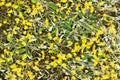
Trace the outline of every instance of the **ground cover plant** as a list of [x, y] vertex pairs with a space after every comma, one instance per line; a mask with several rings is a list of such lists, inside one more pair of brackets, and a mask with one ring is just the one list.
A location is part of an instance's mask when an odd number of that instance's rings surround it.
[[0, 79], [3, 80], [120, 80], [120, 22], [120, 0], [0, 0]]

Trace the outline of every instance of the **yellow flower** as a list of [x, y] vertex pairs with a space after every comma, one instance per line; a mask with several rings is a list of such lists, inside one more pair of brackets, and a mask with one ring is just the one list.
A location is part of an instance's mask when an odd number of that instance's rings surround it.
[[33, 69], [37, 71], [39, 70], [39, 67], [35, 66], [33, 66]]
[[16, 69], [17, 67], [17, 65], [15, 64], [13, 64], [11, 65], [10, 66], [11, 69]]
[[22, 12], [21, 13], [20, 11], [18, 16], [23, 19], [24, 18]]
[[41, 10], [39, 11], [44, 12], [44, 10], [41, 2], [37, 2], [36, 6], [37, 10]]
[[117, 14], [117, 9], [115, 5], [113, 8], [113, 9]]
[[22, 61], [19, 63], [21, 66], [25, 66], [26, 64], [27, 63]]
[[[74, 52], [73, 54], [75, 58], [77, 56], [78, 55]], [[78, 59], [77, 57], [76, 59]]]
[[5, 58], [5, 55], [3, 54], [0, 55], [2, 57], [0, 58]]
[[114, 25], [110, 25], [109, 30], [111, 33], [116, 34], [116, 30]]
[[28, 28], [28, 26], [24, 26], [24, 29], [27, 30]]
[[38, 12], [37, 8], [34, 6], [36, 5], [32, 5], [32, 9], [33, 9], [31, 13], [32, 16], [35, 16]]
[[101, 6], [106, 2], [103, 1], [99, 1], [101, 2], [98, 2], [97, 6]]
[[5, 4], [6, 7], [10, 7], [12, 5], [11, 2]]
[[55, 41], [59, 38], [57, 36], [52, 39]]
[[14, 4], [11, 6], [15, 9], [16, 9], [20, 6]]
[[70, 14], [70, 9], [69, 7], [66, 11], [66, 14]]
[[75, 60], [79, 61], [80, 59], [81, 58], [77, 56], [75, 59]]
[[61, 43], [62, 42], [62, 38], [58, 38], [58, 43]]
[[55, 17], [54, 16], [53, 20], [55, 23], [57, 21]]
[[74, 43], [71, 41], [67, 41], [67, 45], [68, 44], [70, 45]]
[[25, 36], [27, 32], [25, 31], [23, 31], [23, 33]]
[[35, 9], [42, 11], [40, 12], [44, 12], [44, 8], [40, 5], [35, 7], [37, 8]]
[[98, 63], [99, 59], [96, 55], [92, 56], [94, 57], [94, 65], [95, 67]]
[[45, 54], [44, 51], [41, 51], [42, 55], [41, 59], [44, 59], [45, 58]]
[[28, 65], [31, 66], [33, 65], [33, 62], [29, 62]]
[[61, 7], [61, 4], [59, 3], [57, 3], [56, 6]]
[[17, 34], [17, 30], [16, 32], [17, 29], [17, 26], [14, 26], [13, 31], [14, 34]]
[[82, 36], [81, 38], [82, 42], [82, 44], [85, 44], [87, 41], [86, 37]]
[[29, 39], [31, 38], [31, 34], [27, 33], [26, 38]]
[[46, 66], [46, 69], [50, 69], [51, 68], [48, 64], [48, 66]]
[[42, 4], [41, 2], [37, 2], [36, 5], [38, 6]]
[[24, 45], [22, 46], [26, 46], [27, 45], [25, 41], [20, 42]]
[[77, 80], [75, 76], [73, 76], [72, 75], [71, 80]]
[[104, 80], [109, 79], [109, 75], [105, 74], [101, 76], [103, 77], [100, 79]]
[[49, 46], [50, 46], [49, 49], [53, 49], [54, 44], [52, 43], [50, 43]]
[[63, 80], [67, 80], [67, 76], [66, 75], [63, 79]]
[[101, 46], [105, 46], [106, 43], [104, 42], [100, 42], [99, 45]]
[[15, 18], [16, 23], [18, 24], [20, 20], [19, 18]]
[[22, 60], [25, 60], [27, 58], [27, 54], [23, 54], [22, 56]]
[[7, 58], [7, 62], [11, 62], [13, 59], [14, 58], [11, 57]]
[[49, 21], [47, 17], [45, 20], [45, 24], [48, 28], [49, 24]]
[[66, 0], [60, 0], [60, 2], [65, 3], [68, 1]]
[[86, 8], [81, 8], [81, 11], [84, 15], [86, 11]]
[[87, 9], [89, 8], [89, 3], [87, 1], [84, 3], [85, 9]]
[[6, 24], [7, 22], [7, 20], [4, 20], [3, 23]]
[[48, 59], [46, 62], [45, 60], [45, 64], [48, 64], [49, 63]]
[[104, 54], [102, 50], [98, 50], [98, 54], [99, 56], [103, 56]]
[[57, 67], [58, 64], [54, 61], [54, 62], [49, 63], [54, 67]]
[[66, 60], [67, 59], [65, 54], [62, 54], [62, 60]]
[[90, 8], [90, 12], [93, 13], [94, 11], [94, 7], [92, 5]]
[[39, 34], [42, 34], [44, 32], [40, 31], [39, 30]]
[[32, 21], [27, 21], [26, 24], [31, 27], [32, 25]]
[[30, 79], [33, 80], [35, 77], [35, 75], [30, 71], [27, 72], [27, 73]]
[[98, 70], [94, 70], [94, 74], [96, 75], [100, 75], [100, 72]]
[[28, 20], [24, 20], [23, 18], [22, 23], [24, 25], [25, 25], [27, 21]]
[[38, 66], [39, 65], [39, 61], [35, 61], [34, 64]]
[[102, 65], [102, 71], [104, 71], [110, 67], [108, 66], [106, 66]]
[[113, 50], [110, 48], [106, 47], [105, 50], [109, 52], [113, 53]]
[[111, 61], [110, 64], [112, 67], [115, 67], [115, 62], [113, 61]]
[[100, 77], [96, 77], [92, 80], [100, 80]]
[[55, 56], [51, 56], [51, 59], [54, 59], [52, 60], [56, 59]]
[[28, 14], [29, 13], [31, 12], [31, 8], [29, 7], [28, 6], [26, 10]]
[[75, 70], [71, 70], [71, 74], [74, 75], [76, 74], [76, 71]]
[[61, 66], [65, 68], [67, 66], [66, 63], [62, 63]]
[[14, 74], [11, 74], [10, 76], [10, 80], [18, 80], [16, 79]]
[[18, 74], [16, 75], [22, 78], [25, 76], [22, 74], [21, 75], [22, 68], [17, 68], [16, 73]]
[[1, 59], [0, 60], [0, 64], [6, 61]]
[[92, 1], [89, 1], [88, 4], [90, 6], [92, 6]]
[[52, 37], [51, 33], [49, 33], [47, 34], [49, 39], [52, 39]]
[[2, 25], [2, 23], [0, 23], [0, 28]]
[[10, 52], [6, 49], [4, 49], [4, 53], [8, 54]]
[[117, 80], [118, 78], [116, 73], [112, 74], [111, 75], [112, 79]]
[[75, 10], [78, 11], [79, 11], [80, 3], [75, 5], [76, 6]]
[[12, 36], [12, 34], [10, 33], [8, 33], [7, 38], [11, 38]]
[[68, 58], [72, 58], [72, 56], [69, 52], [66, 56]]
[[5, 4], [4, 0], [3, 2], [0, 2], [0, 7], [4, 5]]
[[25, 2], [21, 0], [18, 0], [18, 3], [23, 5]]
[[71, 52], [76, 53], [74, 52], [79, 52], [79, 51], [81, 48], [77, 42], [76, 44], [75, 42], [74, 47], [71, 51]]
[[87, 78], [83, 78], [82, 80], [87, 80]]

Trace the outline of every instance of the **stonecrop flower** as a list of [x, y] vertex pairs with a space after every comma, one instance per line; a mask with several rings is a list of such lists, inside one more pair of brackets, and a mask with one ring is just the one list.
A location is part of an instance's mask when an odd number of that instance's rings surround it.
[[60, 2], [66, 3], [68, 1], [66, 0], [60, 0]]
[[0, 79], [3, 80], [119, 80], [120, 71], [119, 58], [120, 49], [119, 22], [118, 18], [119, 14], [119, 2], [107, 0], [1, 0], [0, 3]]

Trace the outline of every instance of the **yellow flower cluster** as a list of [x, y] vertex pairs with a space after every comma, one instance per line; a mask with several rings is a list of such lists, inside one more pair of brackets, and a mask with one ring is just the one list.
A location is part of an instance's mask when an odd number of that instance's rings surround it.
[[[1, 0], [0, 3], [0, 33], [0, 78], [8, 80], [50, 80], [79, 80], [119, 80], [120, 71], [119, 58], [120, 48], [119, 41], [120, 43], [120, 38], [118, 30], [117, 22], [112, 14], [117, 12], [117, 7], [112, 3], [109, 0], [105, 1], [99, 1], [75, 0], [35, 0], [10, 0], [12, 1]], [[108, 10], [106, 6], [111, 6]]]

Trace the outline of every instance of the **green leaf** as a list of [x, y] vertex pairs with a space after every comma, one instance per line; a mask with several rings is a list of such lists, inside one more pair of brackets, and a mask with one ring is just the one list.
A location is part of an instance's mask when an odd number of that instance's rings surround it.
[[85, 60], [88, 59], [92, 59], [93, 57], [94, 56], [86, 55], [85, 56], [83, 59]]
[[21, 54], [27, 51], [26, 50], [25, 48], [21, 48], [20, 50], [19, 48], [19, 51]]
[[43, 31], [42, 27], [41, 29], [40, 27], [38, 31], [39, 33]]
[[82, 27], [86, 29], [88, 31], [92, 31], [89, 24], [88, 23], [84, 21], [85, 22], [81, 21], [81, 23]]
[[81, 35], [85, 36], [90, 33], [92, 32], [90, 31], [82, 31], [81, 29], [80, 34], [83, 34]]
[[66, 25], [67, 30], [71, 31], [72, 30], [71, 25], [69, 22], [64, 21], [65, 27]]
[[83, 14], [80, 12], [78, 12], [79, 19], [80, 17], [82, 20]]
[[30, 1], [34, 4], [37, 3], [37, 0], [32, 0]]
[[58, 37], [59, 32], [57, 27], [56, 29], [56, 36]]
[[20, 49], [20, 48], [24, 47], [21, 43], [17, 43], [17, 47], [16, 48]]
[[58, 54], [59, 52], [60, 51], [54, 50], [53, 49], [53, 54]]
[[56, 10], [57, 8], [57, 6], [52, 2], [51, 1], [48, 5], [51, 9]]
[[13, 42], [13, 38], [11, 37], [7, 37], [7, 39], [9, 42]]
[[29, 59], [32, 59], [32, 53], [28, 50], [26, 53]]
[[68, 31], [67, 29], [65, 34], [66, 38], [70, 33], [69, 29]]
[[93, 14], [91, 14], [88, 16], [90, 19], [94, 19], [95, 18]]

